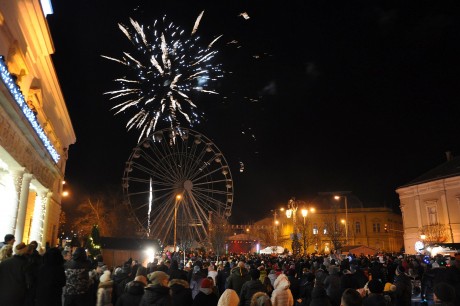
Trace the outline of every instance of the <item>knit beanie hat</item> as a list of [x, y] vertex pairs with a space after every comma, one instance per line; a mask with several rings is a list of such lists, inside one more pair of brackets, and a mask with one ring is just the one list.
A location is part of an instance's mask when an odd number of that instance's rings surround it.
[[212, 281], [210, 279], [206, 278], [204, 278], [201, 283], [201, 288], [212, 288]]

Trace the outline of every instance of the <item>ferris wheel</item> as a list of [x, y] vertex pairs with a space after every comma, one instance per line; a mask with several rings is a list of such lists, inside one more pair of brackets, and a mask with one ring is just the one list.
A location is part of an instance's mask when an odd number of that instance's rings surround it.
[[177, 234], [178, 240], [203, 242], [208, 238], [209, 226], [211, 218], [228, 218], [231, 214], [233, 199], [233, 182], [230, 169], [222, 153], [212, 141], [203, 135], [190, 129], [182, 130], [182, 135], [177, 135], [170, 127], [155, 132], [153, 136], [144, 139], [133, 150], [126, 164], [122, 182], [125, 200], [131, 214], [137, 222], [139, 229], [145, 236], [159, 239], [164, 244], [175, 242]]

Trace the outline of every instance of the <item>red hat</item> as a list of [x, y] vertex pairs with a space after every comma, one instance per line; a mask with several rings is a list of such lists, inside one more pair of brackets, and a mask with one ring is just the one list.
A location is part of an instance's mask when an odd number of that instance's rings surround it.
[[204, 278], [201, 283], [201, 288], [212, 288], [212, 280], [208, 279], [209, 278]]

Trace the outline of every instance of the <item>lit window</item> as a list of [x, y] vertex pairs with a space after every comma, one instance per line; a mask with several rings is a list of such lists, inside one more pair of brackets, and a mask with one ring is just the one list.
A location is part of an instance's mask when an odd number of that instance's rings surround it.
[[325, 235], [329, 234], [328, 233], [327, 225], [326, 224], [324, 225], [323, 234]]
[[314, 223], [313, 226], [313, 234], [316, 235], [318, 234], [318, 227], [316, 223]]
[[428, 208], [427, 206], [428, 212], [429, 223], [430, 225], [437, 224], [437, 211], [436, 206], [429, 206]]

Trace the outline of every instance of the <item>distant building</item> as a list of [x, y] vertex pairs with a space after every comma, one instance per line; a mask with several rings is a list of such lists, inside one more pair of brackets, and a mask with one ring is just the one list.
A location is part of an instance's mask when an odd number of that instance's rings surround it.
[[16, 243], [35, 240], [44, 248], [47, 242], [52, 246], [56, 244], [58, 235], [62, 188], [69, 146], [75, 142], [76, 138], [51, 57], [54, 49], [44, 10], [39, 0], [26, 1], [0, 1], [0, 177], [0, 195], [2, 210], [0, 214], [0, 238], [8, 233], [15, 234]]
[[[347, 192], [347, 204], [345, 209], [344, 195], [337, 201], [333, 199], [334, 193], [321, 193], [309, 204], [302, 201], [297, 201], [296, 222], [296, 230], [299, 242], [302, 247], [302, 254], [304, 242], [308, 245], [307, 254], [316, 252], [327, 253], [334, 249], [334, 241], [342, 248], [349, 246], [365, 246], [379, 251], [392, 252], [400, 252], [403, 246], [403, 236], [402, 217], [390, 208], [382, 206], [370, 207], [364, 207], [360, 200], [353, 194]], [[292, 251], [293, 226], [294, 228], [293, 216], [288, 219], [285, 208], [276, 211], [276, 217], [265, 218], [251, 225], [244, 226], [251, 234], [258, 237], [261, 249], [276, 244]], [[304, 220], [301, 209], [305, 209], [309, 211]], [[348, 230], [345, 226], [348, 220]], [[314, 208], [314, 212], [309, 209]]]
[[460, 242], [460, 157], [453, 157], [450, 152], [446, 152], [447, 161], [397, 189], [396, 191], [399, 195], [401, 211], [403, 215], [405, 253], [414, 254], [418, 252], [417, 248], [421, 248], [424, 243], [442, 242], [445, 243], [456, 243]]

